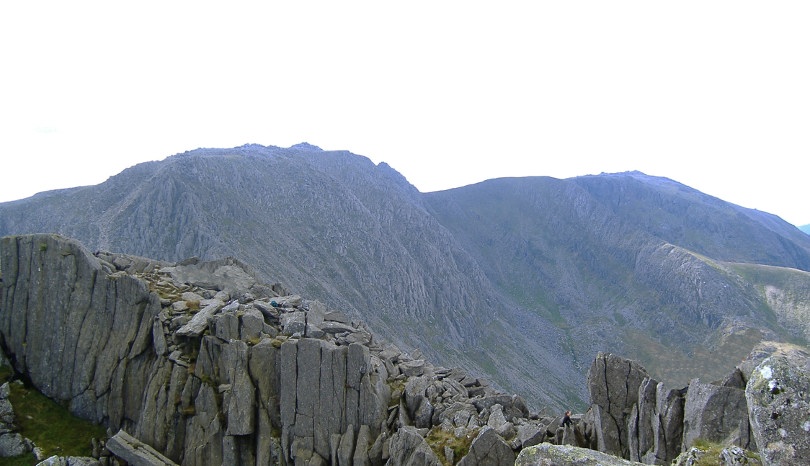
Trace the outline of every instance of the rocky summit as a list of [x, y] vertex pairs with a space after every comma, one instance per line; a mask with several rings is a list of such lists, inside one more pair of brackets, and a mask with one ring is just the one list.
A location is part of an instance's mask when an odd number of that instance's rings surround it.
[[[103, 251], [92, 253], [77, 241], [51, 234], [7, 236], [0, 240], [0, 349], [13, 377], [66, 407], [77, 416], [107, 427], [108, 437], [99, 440], [98, 455], [87, 458], [49, 458], [47, 464], [132, 465], [254, 465], [307, 464], [360, 465], [437, 465], [694, 464], [703, 455], [719, 455], [724, 464], [798, 464], [810, 460], [807, 444], [807, 401], [810, 354], [805, 348], [775, 343], [760, 345], [725, 378], [707, 384], [695, 378], [685, 389], [671, 389], [655, 379], [637, 362], [609, 353], [597, 353], [587, 374], [590, 407], [565, 424], [560, 413], [532, 413], [521, 395], [506, 393], [461, 369], [437, 366], [418, 351], [406, 352], [379, 337], [367, 325], [324, 303], [294, 294], [280, 284], [264, 284], [250, 267], [234, 258], [169, 262]], [[11, 456], [37, 450], [16, 428], [6, 383], [0, 389], [0, 455]]]

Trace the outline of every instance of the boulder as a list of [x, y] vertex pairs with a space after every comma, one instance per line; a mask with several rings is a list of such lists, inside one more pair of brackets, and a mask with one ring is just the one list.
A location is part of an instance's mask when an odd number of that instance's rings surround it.
[[0, 457], [12, 457], [22, 455], [31, 452], [33, 447], [32, 447], [31, 442], [18, 433], [14, 432], [0, 434]]
[[208, 320], [224, 306], [224, 303], [218, 300], [214, 300], [207, 305], [200, 311], [193, 316], [190, 321], [177, 331], [177, 334], [181, 336], [192, 337], [199, 337], [205, 331], [208, 326]]
[[567, 445], [555, 445], [544, 443], [521, 450], [514, 463], [515, 466], [551, 466], [566, 465], [589, 466], [639, 466], [644, 463], [634, 462], [594, 450]]
[[752, 432], [765, 464], [810, 464], [810, 395], [810, 354], [801, 348], [766, 358], [753, 370], [747, 383], [745, 393]]
[[496, 403], [491, 409], [489, 418], [487, 422], [487, 426], [493, 429], [500, 437], [508, 439], [514, 437], [516, 430], [514, 426], [511, 422], [507, 421], [504, 415], [502, 406]]
[[176, 463], [165, 457], [150, 446], [141, 442], [123, 430], [119, 430], [116, 434], [107, 441], [106, 447], [112, 454], [133, 466], [176, 466]]
[[413, 426], [404, 426], [396, 431], [391, 437], [389, 448], [389, 453], [390, 457], [386, 466], [441, 466], [441, 462], [422, 436], [418, 432]]
[[704, 383], [694, 378], [688, 386], [684, 408], [682, 452], [692, 447], [696, 439], [702, 439], [710, 442], [736, 444], [740, 443], [741, 424], [745, 424], [742, 430], [747, 432], [748, 414], [745, 391], [735, 388]]
[[465, 466], [488, 465], [495, 466], [511, 466], [515, 464], [515, 454], [513, 450], [495, 430], [487, 426], [484, 426], [471, 444], [469, 452], [459, 461], [458, 466]]

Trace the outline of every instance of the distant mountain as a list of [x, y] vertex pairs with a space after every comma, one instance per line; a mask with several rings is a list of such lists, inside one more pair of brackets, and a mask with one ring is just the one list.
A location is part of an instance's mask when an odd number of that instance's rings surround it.
[[799, 229], [804, 232], [808, 234], [810, 234], [810, 224], [807, 225], [801, 226], [800, 225]]
[[348, 152], [328, 152], [303, 143], [289, 148], [249, 145], [231, 149], [200, 149], [132, 167], [99, 185], [42, 193], [27, 199], [0, 204], [0, 235], [53, 231], [77, 239], [92, 248], [175, 261], [194, 256], [206, 259], [233, 256], [252, 265], [262, 277], [362, 319], [385, 338], [405, 349], [420, 350], [439, 364], [461, 367], [484, 376], [505, 390], [522, 394], [535, 407], [585, 406], [587, 399], [582, 380], [597, 351], [610, 351], [636, 358], [658, 379], [683, 386], [695, 374], [708, 380], [725, 376], [761, 339], [807, 341], [810, 334], [810, 237], [773, 215], [736, 206], [673, 181], [633, 172], [560, 179], [537, 177], [497, 179], [446, 191], [422, 194], [391, 167]]

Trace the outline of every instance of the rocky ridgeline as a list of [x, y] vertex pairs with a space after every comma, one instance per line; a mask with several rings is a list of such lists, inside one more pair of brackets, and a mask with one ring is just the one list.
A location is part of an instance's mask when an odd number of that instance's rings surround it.
[[[668, 464], [678, 456], [685, 465], [701, 454], [691, 448], [697, 439], [735, 446], [722, 451], [728, 462], [747, 460], [746, 451], [758, 449], [766, 464], [789, 464], [799, 458], [808, 459], [808, 355], [801, 350], [767, 351], [755, 355], [723, 383], [705, 384], [695, 380], [684, 390], [667, 390], [636, 363], [610, 354], [598, 354], [587, 378], [593, 406], [584, 415], [574, 415], [574, 426], [562, 429], [560, 417], [531, 415], [521, 397], [500, 392], [462, 370], [439, 367], [376, 338], [368, 328], [321, 303], [290, 294], [279, 285], [260, 284], [248, 267], [236, 260], [166, 262], [103, 252], [92, 254], [75, 241], [53, 235], [5, 237], [0, 244], [2, 287], [0, 314], [0, 346], [17, 376], [77, 415], [106, 426], [111, 436], [92, 464], [202, 465], [333, 464], [337, 465], [486, 464]], [[5, 438], [15, 438], [21, 451], [34, 447], [15, 432], [11, 421], [0, 432], [0, 451]], [[0, 400], [0, 414], [12, 411], [6, 400]]]

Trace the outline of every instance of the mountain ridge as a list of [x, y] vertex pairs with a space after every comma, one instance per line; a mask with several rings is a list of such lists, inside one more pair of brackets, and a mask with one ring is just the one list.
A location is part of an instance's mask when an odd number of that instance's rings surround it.
[[[92, 248], [176, 261], [195, 256], [207, 258], [233, 256], [248, 263], [264, 277], [359, 317], [400, 347], [423, 349], [432, 359], [483, 375], [511, 392], [524, 393], [532, 404], [553, 407], [585, 404], [581, 380], [598, 349], [640, 357], [652, 372], [688, 365], [695, 351], [709, 359], [712, 345], [731, 349], [721, 351], [714, 370], [725, 373], [761, 338], [808, 338], [787, 330], [797, 318], [791, 296], [801, 296], [808, 282], [797, 278], [796, 292], [780, 301], [781, 318], [767, 301], [764, 284], [744, 279], [722, 264], [760, 260], [774, 266], [808, 268], [810, 238], [775, 217], [729, 204], [672, 181], [635, 173], [560, 179], [545, 177], [497, 179], [443, 191], [422, 194], [392, 167], [345, 151], [324, 151], [308, 144], [284, 148], [247, 145], [231, 149], [198, 149], [130, 168], [98, 185], [54, 192], [0, 205], [0, 235], [51, 231], [79, 239]], [[767, 250], [745, 241], [759, 237], [778, 247]], [[687, 197], [672, 195], [671, 187], [686, 187]], [[679, 212], [698, 216], [691, 224]], [[670, 191], [654, 188], [662, 182]], [[700, 374], [711, 376], [708, 366]]]

